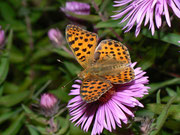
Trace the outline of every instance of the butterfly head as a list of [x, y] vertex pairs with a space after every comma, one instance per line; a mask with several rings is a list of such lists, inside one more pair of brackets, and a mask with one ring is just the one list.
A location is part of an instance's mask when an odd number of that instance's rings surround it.
[[87, 70], [86, 69], [82, 71], [78, 74], [78, 76], [81, 80], [82, 79], [86, 78], [88, 75], [89, 74]]

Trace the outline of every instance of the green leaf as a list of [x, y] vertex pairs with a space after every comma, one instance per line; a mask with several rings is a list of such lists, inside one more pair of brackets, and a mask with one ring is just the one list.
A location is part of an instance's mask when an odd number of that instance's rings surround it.
[[67, 61], [64, 62], [65, 66], [70, 73], [74, 76], [78, 74], [77, 73], [81, 72], [80, 71], [80, 68], [71, 62]]
[[146, 95], [142, 98], [138, 100], [141, 100], [147, 98], [149, 96], [157, 90], [163, 87], [176, 84], [180, 84], [180, 78], [176, 78], [162, 82], [157, 83], [153, 83], [149, 85], [148, 86], [152, 89], [149, 90], [149, 94]]
[[[169, 118], [172, 118], [176, 120], [180, 120], [180, 105], [173, 105], [175, 104], [171, 105], [171, 106], [168, 111], [169, 111], [168, 114]], [[149, 110], [156, 114], [161, 114], [161, 113], [165, 107], [167, 105], [163, 104], [157, 104], [151, 103], [153, 104], [147, 104], [147, 106], [148, 110]], [[175, 97], [173, 100], [174, 100], [173, 103], [175, 101]], [[171, 99], [169, 101], [173, 98], [171, 96]]]
[[136, 113], [136, 117], [147, 117], [153, 119], [154, 115], [154, 113], [150, 110], [142, 109], [144, 110], [138, 110]]
[[9, 51], [11, 47], [12, 43], [12, 41], [13, 33], [11, 29], [9, 36], [8, 34], [8, 39], [7, 37], [8, 41], [6, 47], [6, 48], [5, 52], [1, 55], [0, 56], [0, 85], [4, 82], [7, 76], [9, 68]]
[[20, 63], [24, 61], [24, 57], [25, 58], [23, 53], [18, 49], [14, 46], [12, 46], [10, 58], [11, 63]]
[[177, 130], [180, 131], [180, 121], [169, 119], [168, 119], [165, 124], [165, 127], [173, 130]]
[[161, 90], [159, 90], [156, 95], [156, 102], [157, 104], [161, 104], [161, 100], [160, 95]]
[[111, 0], [104, 0], [101, 4], [99, 8], [99, 12], [103, 12], [105, 10], [109, 7], [110, 7], [110, 6], [112, 2]]
[[9, 58], [7, 53], [6, 53], [0, 56], [0, 85], [4, 82], [7, 76], [9, 68]]
[[66, 52], [60, 48], [54, 48], [53, 51], [54, 52], [60, 55], [61, 56], [68, 58], [74, 58], [74, 57]]
[[177, 90], [177, 95], [180, 96], [180, 87], [178, 85]]
[[0, 4], [0, 12], [2, 16], [4, 19], [5, 20], [10, 22], [11, 21], [15, 18], [15, 13], [16, 13], [13, 9], [7, 2], [1, 1]]
[[150, 134], [150, 135], [154, 135], [158, 134], [158, 133], [161, 129], [165, 122], [168, 116], [168, 113], [169, 109], [175, 98], [176, 97], [172, 97], [171, 99], [163, 109], [161, 113], [157, 119], [156, 123], [154, 124], [156, 125], [155, 128], [156, 126], [155, 130], [153, 130]]
[[69, 120], [70, 116], [68, 114], [65, 120], [63, 117], [58, 117], [59, 119], [60, 125], [61, 127], [57, 134], [57, 135], [61, 135], [66, 133], [68, 130], [70, 125], [70, 121]]
[[34, 95], [33, 98], [36, 99], [47, 87], [47, 86], [53, 81], [49, 80], [38, 90], [37, 91]]
[[36, 129], [33, 125], [27, 125], [28, 129], [30, 133], [30, 135], [39, 135], [38, 131]]
[[117, 27], [121, 28], [125, 25], [121, 24], [118, 23], [121, 21], [117, 20], [108, 20], [106, 21], [101, 21], [97, 23], [95, 27], [98, 28], [108, 28], [112, 27], [113, 28]]
[[161, 131], [160, 135], [172, 135], [172, 133], [170, 133], [167, 131], [163, 131], [165, 130]]
[[94, 1], [98, 7], [102, 2], [102, 0], [94, 0]]
[[145, 70], [150, 67], [152, 66], [152, 63], [153, 65], [156, 57], [156, 48], [155, 47], [153, 48], [146, 53], [143, 59], [143, 61], [142, 61], [137, 65], [140, 67], [144, 70]]
[[51, 90], [50, 92], [56, 95], [57, 95], [57, 96], [60, 100], [64, 102], [68, 102], [71, 98], [71, 96], [69, 96], [67, 91], [64, 91], [64, 89], [60, 87], [61, 88], [59, 88], [55, 90]]
[[4, 84], [4, 94], [10, 94], [17, 93], [18, 92], [18, 88], [19, 88], [16, 84], [12, 83], [6, 81]]
[[177, 87], [176, 92], [173, 90], [169, 88], [166, 88], [167, 93], [168, 91], [169, 96], [163, 97], [162, 100], [164, 102], [168, 102], [172, 96], [176, 96], [176, 98], [174, 102], [175, 103], [180, 103], [180, 96], [179, 87]]
[[177, 93], [173, 90], [169, 88], [166, 88], [166, 90], [168, 94], [170, 97], [177, 96]]
[[[167, 96], [161, 99], [163, 100], [160, 101], [164, 102], [168, 102], [171, 98], [172, 97], [167, 97]], [[178, 96], [177, 96], [174, 102], [175, 103], [180, 103], [180, 97]]]
[[18, 6], [22, 6], [22, 2], [18, 0], [10, 0], [7, 2], [9, 2], [16, 7]]
[[16, 135], [19, 131], [20, 129], [21, 131], [21, 128], [23, 125], [24, 120], [25, 116], [23, 112], [22, 114], [17, 117], [15, 121], [13, 121], [13, 123], [9, 126], [7, 128], [2, 134], [3, 135]]
[[180, 35], [173, 33], [165, 33], [160, 31], [156, 32], [154, 32], [156, 33], [152, 36], [150, 31], [147, 29], [143, 29], [142, 32], [143, 35], [149, 37], [149, 38], [158, 39], [165, 42], [179, 46], [180, 44], [178, 42], [180, 39]]
[[33, 81], [31, 77], [27, 76], [26, 79], [25, 77], [23, 82], [22, 80], [20, 87], [19, 85], [19, 90], [17, 91], [23, 91], [27, 89], [28, 89], [28, 87], [32, 84], [32, 80]]
[[33, 113], [32, 110], [29, 109], [26, 105], [22, 104], [22, 107], [26, 113], [31, 114], [29, 113]]
[[70, 123], [70, 127], [69, 131], [70, 133], [68, 134], [73, 135], [90, 135], [90, 132], [87, 132], [87, 133], [80, 129], [80, 127], [78, 127], [74, 126], [74, 123]]
[[48, 133], [46, 128], [44, 127], [42, 127], [38, 125], [37, 127], [36, 125], [36, 129], [40, 132], [41, 135], [49, 135], [49, 133]]
[[26, 106], [23, 104], [22, 105], [23, 110], [24, 108], [25, 113], [30, 119], [35, 121], [42, 125], [47, 125], [48, 123], [45, 118], [41, 117], [33, 112], [31, 111], [33, 110], [31, 110]]
[[4, 88], [4, 85], [0, 85], [0, 98], [2, 96]]
[[19, 92], [14, 94], [10, 94], [5, 96], [2, 96], [0, 99], [0, 105], [7, 106], [5, 107], [10, 107], [15, 105], [19, 103], [28, 97], [30, 93], [30, 91], [22, 91], [24, 92]]
[[41, 49], [33, 53], [33, 56], [31, 58], [31, 62], [33, 62], [48, 56], [52, 53], [50, 49], [48, 48], [44, 48], [42, 49]]
[[15, 116], [21, 111], [22, 111], [21, 107], [20, 109], [17, 109], [11, 112], [7, 112], [5, 113], [0, 115], [0, 124], [9, 119]]

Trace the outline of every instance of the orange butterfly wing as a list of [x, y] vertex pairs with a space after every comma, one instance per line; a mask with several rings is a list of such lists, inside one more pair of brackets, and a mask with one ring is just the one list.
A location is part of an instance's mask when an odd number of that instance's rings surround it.
[[131, 60], [130, 55], [126, 46], [119, 42], [114, 40], [108, 39], [101, 41], [97, 47], [95, 51], [95, 56], [94, 56], [97, 61], [101, 61], [103, 60], [105, 61], [107, 57], [112, 57], [115, 61], [120, 62], [124, 64], [130, 64], [131, 62]]
[[[104, 78], [108, 80], [112, 83], [117, 84], [121, 84], [126, 83], [132, 81], [135, 77], [134, 69], [131, 67], [130, 66], [131, 60], [127, 47], [125, 46], [121, 43], [117, 41], [109, 39], [108, 39], [100, 42], [95, 51], [95, 56], [94, 56], [97, 63], [107, 64], [108, 66], [112, 66], [112, 71], [106, 75], [103, 76]], [[116, 70], [118, 69], [113, 69], [113, 67], [116, 67], [119, 66], [119, 71], [117, 72]]]
[[107, 75], [103, 76], [106, 77], [104, 78], [110, 81], [111, 83], [116, 84], [122, 84], [132, 81], [135, 77], [134, 69], [129, 66], [125, 67], [124, 68], [124, 69], [115, 75]]
[[97, 100], [105, 93], [111, 88], [112, 88], [112, 84], [107, 80], [104, 79], [97, 76], [89, 76], [85, 78], [82, 83], [80, 93], [81, 98], [88, 103], [89, 103], [93, 102]]
[[66, 28], [66, 37], [67, 41], [75, 56], [77, 60], [83, 68], [87, 68], [86, 67], [91, 64], [90, 63], [94, 61], [94, 52], [97, 45], [97, 39], [98, 37], [96, 33], [93, 33], [83, 29], [77, 26], [73, 25], [68, 25]]

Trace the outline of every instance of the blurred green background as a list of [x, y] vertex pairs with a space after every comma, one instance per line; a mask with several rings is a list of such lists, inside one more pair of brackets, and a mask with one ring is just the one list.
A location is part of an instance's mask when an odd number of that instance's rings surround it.
[[[142, 134], [140, 127], [144, 124], [149, 125], [151, 128], [156, 130], [150, 134], [175, 135], [180, 134], [180, 70], [179, 43], [176, 41], [180, 41], [180, 25], [178, 17], [174, 17], [172, 21], [172, 27], [170, 28], [166, 25], [162, 28], [156, 31], [155, 35], [151, 37], [151, 32], [145, 26], [136, 39], [133, 29], [131, 32], [125, 33], [121, 30], [122, 25], [117, 24], [121, 21], [112, 20], [110, 17], [117, 8], [113, 8], [113, 0], [94, 0], [99, 7], [101, 12], [108, 18], [107, 21], [102, 21], [98, 14], [92, 5], [91, 0], [80, 0], [91, 5], [91, 16], [85, 16], [77, 15], [70, 13], [70, 15], [83, 20], [79, 22], [75, 22], [71, 20], [59, 9], [65, 5], [66, 0], [5, 0], [7, 1], [0, 0], [0, 24], [5, 31], [6, 39], [4, 48], [0, 50], [0, 135], [35, 135], [48, 134], [46, 131], [47, 126], [46, 119], [31, 110], [31, 104], [36, 103], [41, 94], [45, 92], [49, 92], [55, 94], [64, 106], [72, 97], [68, 96], [73, 80], [81, 70], [82, 68], [70, 54], [63, 50], [61, 45], [56, 46], [51, 43], [48, 37], [48, 30], [52, 28], [59, 28], [62, 34], [65, 34], [66, 25], [70, 24], [79, 24], [91, 31], [97, 32], [101, 40], [109, 38], [119, 40], [112, 30], [123, 38], [122, 43], [128, 46], [131, 57], [133, 62], [137, 61], [139, 66], [146, 71], [150, 81], [149, 85], [152, 89], [148, 90], [150, 94], [145, 96], [141, 101], [145, 107], [138, 109], [135, 114], [136, 116], [135, 121], [127, 127], [118, 130], [119, 134], [128, 134], [130, 130], [135, 134]], [[56, 134], [69, 135], [86, 134], [69, 121], [68, 111], [66, 109], [57, 119], [59, 122], [59, 129]], [[117, 133], [111, 133], [105, 131], [102, 133], [108, 135]], [[63, 46], [70, 49], [66, 42]], [[69, 82], [71, 83], [62, 87]]]

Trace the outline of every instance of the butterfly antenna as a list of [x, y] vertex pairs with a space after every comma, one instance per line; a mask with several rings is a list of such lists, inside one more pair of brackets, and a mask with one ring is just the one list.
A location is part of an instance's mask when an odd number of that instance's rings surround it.
[[71, 80], [63, 86], [60, 88], [64, 88], [73, 81], [79, 77], [77, 76]]

